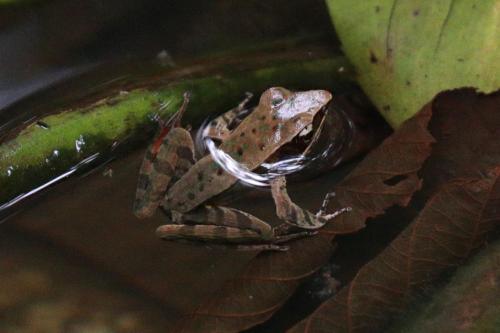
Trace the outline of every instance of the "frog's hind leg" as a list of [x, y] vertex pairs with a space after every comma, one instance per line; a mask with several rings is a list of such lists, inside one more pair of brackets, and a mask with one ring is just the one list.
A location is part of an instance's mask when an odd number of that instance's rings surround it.
[[[258, 218], [252, 215], [234, 208], [207, 205], [198, 208], [193, 211], [182, 214], [175, 214], [174, 225], [165, 225], [158, 227], [158, 234], [163, 238], [170, 238], [170, 236], [177, 238], [185, 231], [189, 237], [205, 240], [221, 240], [231, 242], [246, 242], [258, 240], [263, 241], [268, 241], [273, 239], [273, 230], [271, 226]], [[193, 232], [193, 234], [188, 233]]]
[[[159, 237], [165, 240], [175, 240], [186, 241], [195, 243], [200, 242], [209, 242], [211, 247], [227, 248], [241, 250], [271, 250], [286, 251], [289, 247], [268, 243], [257, 244], [261, 237], [259, 233], [251, 230], [242, 230], [234, 227], [211, 225], [198, 225], [175, 224], [171, 225], [164, 225], [159, 227], [156, 232]], [[240, 244], [240, 242], [248, 242], [255, 241], [255, 244]], [[219, 241], [223, 243], [213, 243], [213, 241]]]
[[318, 213], [314, 214], [305, 209], [302, 208], [294, 203], [289, 196], [286, 189], [286, 181], [284, 175], [271, 180], [271, 185], [272, 195], [276, 205], [276, 212], [279, 218], [291, 225], [304, 229], [318, 229], [324, 226], [328, 222], [337, 216], [352, 209], [349, 207], [343, 208], [331, 214], [325, 214], [325, 210], [332, 195], [331, 194], [327, 194]]
[[[157, 235], [162, 238], [167, 240], [180, 239], [187, 239], [196, 241], [218, 241], [226, 243], [226, 245], [216, 244], [212, 247], [226, 247], [235, 248], [238, 250], [273, 250], [284, 251], [288, 249], [288, 246], [279, 245], [293, 239], [306, 237], [314, 234], [314, 232], [306, 231], [292, 233], [290, 232], [283, 232], [279, 227], [279, 231], [260, 219], [248, 213], [232, 208], [217, 206], [207, 206], [196, 209], [195, 211], [177, 215], [176, 224], [172, 224], [160, 226], [157, 230]], [[230, 243], [238, 243], [233, 245]]]
[[169, 187], [195, 163], [194, 152], [194, 144], [190, 134], [187, 130], [177, 127], [170, 130], [163, 140], [157, 151], [153, 151], [154, 147], [150, 147], [147, 152], [140, 170], [135, 202], [134, 203], [134, 214], [140, 218], [152, 216], [162, 200]]

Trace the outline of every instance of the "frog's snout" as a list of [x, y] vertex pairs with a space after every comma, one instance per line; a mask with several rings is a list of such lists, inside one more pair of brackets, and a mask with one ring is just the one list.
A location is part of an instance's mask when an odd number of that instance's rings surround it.
[[308, 94], [307, 99], [311, 101], [312, 101], [312, 103], [316, 102], [317, 106], [317, 107], [321, 108], [321, 107], [326, 105], [331, 101], [333, 97], [331, 93], [329, 91], [323, 90], [311, 90], [313, 91], [308, 91], [304, 93]]

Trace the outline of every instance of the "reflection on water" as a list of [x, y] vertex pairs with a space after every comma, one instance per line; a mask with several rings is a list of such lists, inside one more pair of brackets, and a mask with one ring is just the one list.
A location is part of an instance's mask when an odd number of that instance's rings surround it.
[[266, 170], [264, 173], [260, 174], [250, 171], [245, 165], [236, 161], [228, 154], [221, 149], [218, 148], [212, 139], [205, 135], [202, 140], [204, 146], [212, 156], [213, 160], [219, 164], [223, 169], [238, 179], [243, 183], [248, 185], [260, 187], [269, 187], [271, 179], [299, 171], [305, 167], [308, 159], [303, 155], [292, 157], [288, 157], [280, 161], [272, 163], [264, 163], [260, 165]]
[[[80, 162], [71, 168], [67, 171], [55, 177], [41, 185], [27, 192], [23, 193], [12, 199], [7, 202], [0, 205], [0, 213], [10, 208], [24, 199], [29, 197], [41, 191], [65, 178], [86, 167], [99, 157], [100, 153], [96, 153], [84, 159]], [[59, 154], [56, 149], [52, 155], [56, 158]], [[8, 172], [12, 172], [13, 168], [9, 167]], [[50, 161], [47, 157], [46, 163], [50, 163]]]

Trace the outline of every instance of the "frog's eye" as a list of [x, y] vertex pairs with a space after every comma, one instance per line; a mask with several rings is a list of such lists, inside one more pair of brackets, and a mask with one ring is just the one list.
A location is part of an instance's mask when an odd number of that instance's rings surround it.
[[274, 95], [271, 100], [271, 106], [275, 108], [282, 104], [284, 102], [284, 98], [280, 95]]

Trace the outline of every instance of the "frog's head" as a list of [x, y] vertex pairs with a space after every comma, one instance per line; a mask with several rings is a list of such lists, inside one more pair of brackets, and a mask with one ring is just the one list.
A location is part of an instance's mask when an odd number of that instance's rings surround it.
[[259, 105], [269, 108], [274, 118], [279, 122], [284, 123], [293, 124], [296, 129], [302, 128], [312, 123], [314, 116], [328, 104], [332, 98], [331, 93], [325, 90], [314, 90], [299, 92], [293, 92], [281, 87], [271, 87], [262, 94]]

